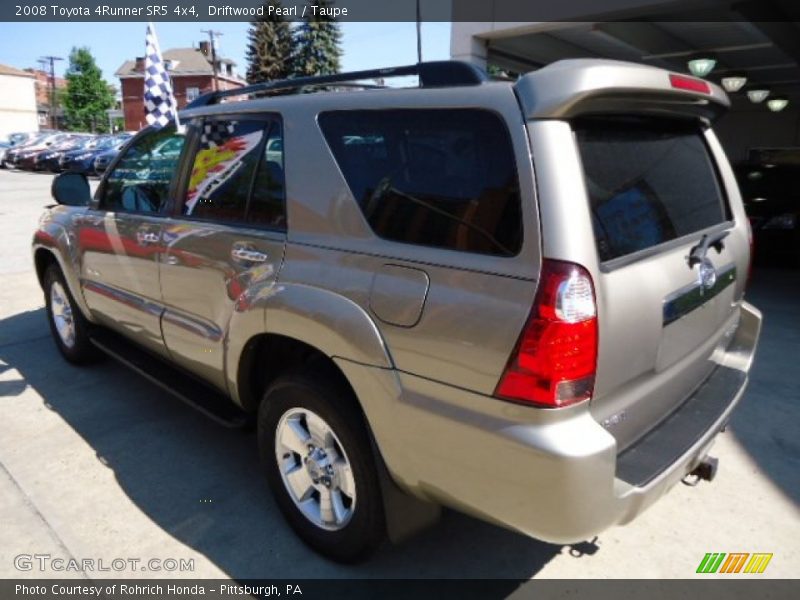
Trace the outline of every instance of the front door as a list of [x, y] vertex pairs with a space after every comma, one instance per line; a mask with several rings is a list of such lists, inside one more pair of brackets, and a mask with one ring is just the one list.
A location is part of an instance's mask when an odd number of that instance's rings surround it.
[[281, 122], [277, 116], [216, 117], [193, 123], [199, 133], [187, 188], [176, 208], [174, 221], [164, 229], [162, 236], [164, 245], [161, 269], [161, 290], [166, 309], [162, 321], [163, 336], [173, 360], [222, 389], [225, 389], [224, 358], [229, 326], [237, 313], [246, 313], [254, 301], [274, 284], [283, 259], [286, 221], [282, 150], [276, 151], [282, 140]]
[[79, 217], [77, 245], [81, 254], [81, 277], [85, 299], [94, 316], [108, 327], [116, 330], [151, 350], [166, 353], [161, 334], [160, 320], [163, 309], [159, 280], [159, 258], [162, 248], [162, 230], [168, 211], [171, 186], [184, 142], [184, 136], [171, 127], [144, 132], [130, 145], [98, 190], [98, 207]]

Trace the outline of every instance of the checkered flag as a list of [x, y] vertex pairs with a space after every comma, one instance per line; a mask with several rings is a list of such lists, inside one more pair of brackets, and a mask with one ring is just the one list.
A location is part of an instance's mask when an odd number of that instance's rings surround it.
[[144, 81], [144, 100], [146, 121], [149, 125], [159, 128], [164, 127], [173, 120], [177, 122], [177, 106], [173, 93], [169, 75], [164, 64], [153, 24], [151, 23], [147, 25], [146, 40], [145, 68]]
[[208, 148], [215, 148], [224, 143], [234, 131], [236, 121], [209, 121], [204, 124], [201, 136], [201, 146]]

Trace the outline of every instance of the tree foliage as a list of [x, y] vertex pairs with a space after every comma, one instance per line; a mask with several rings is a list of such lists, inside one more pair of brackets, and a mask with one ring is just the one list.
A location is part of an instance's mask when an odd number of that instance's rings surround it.
[[[320, 15], [319, 8], [325, 8], [330, 7], [332, 3], [325, 0], [312, 0], [306, 13], [306, 17], [296, 30], [295, 43], [295, 51], [292, 63], [292, 74], [297, 77], [332, 74], [339, 72], [342, 52], [341, 47], [341, 33], [339, 25], [332, 17]], [[312, 7], [317, 7], [316, 13]]]
[[76, 131], [106, 131], [108, 127], [108, 120], [106, 110], [112, 108], [114, 104], [114, 98], [113, 93], [102, 77], [102, 73], [88, 47], [73, 47], [69, 59], [69, 67], [66, 75], [67, 87], [64, 99], [64, 104], [67, 128]]
[[291, 73], [291, 63], [294, 52], [294, 42], [292, 30], [288, 22], [282, 17], [275, 14], [270, 15], [267, 9], [270, 5], [280, 9], [280, 2], [276, 0], [269, 0], [265, 5], [265, 16], [256, 21], [252, 22], [248, 33], [247, 62], [248, 60], [247, 79], [250, 83], [288, 78]]

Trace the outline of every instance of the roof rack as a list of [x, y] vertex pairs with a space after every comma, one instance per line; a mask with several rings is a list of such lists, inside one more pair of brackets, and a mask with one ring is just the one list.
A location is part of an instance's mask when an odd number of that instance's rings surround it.
[[[239, 88], [212, 92], [198, 97], [185, 108], [190, 109], [214, 104], [226, 97], [268, 92], [295, 90], [332, 84], [345, 84], [364, 79], [380, 79], [415, 75], [419, 77], [419, 87], [443, 87], [477, 85], [481, 84], [488, 80], [486, 73], [474, 65], [460, 61], [432, 61], [411, 65], [307, 77], [301, 77], [257, 83]], [[382, 87], [376, 86], [360, 85], [355, 87]]]

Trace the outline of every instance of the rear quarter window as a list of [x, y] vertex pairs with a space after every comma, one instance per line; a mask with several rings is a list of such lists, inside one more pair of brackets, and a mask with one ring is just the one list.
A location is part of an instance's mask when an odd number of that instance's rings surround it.
[[598, 253], [601, 260], [606, 261], [628, 255], [705, 229], [728, 220], [728, 212], [716, 169], [699, 125], [687, 122], [666, 120], [593, 118], [576, 121], [573, 126], [583, 166]]
[[502, 119], [492, 112], [476, 109], [404, 109], [326, 112], [319, 116], [319, 124], [335, 159], [351, 191], [373, 231], [382, 238], [405, 243], [492, 255], [513, 256], [519, 252], [522, 239], [521, 210], [519, 188], [510, 136]]

